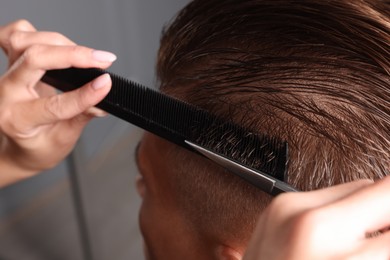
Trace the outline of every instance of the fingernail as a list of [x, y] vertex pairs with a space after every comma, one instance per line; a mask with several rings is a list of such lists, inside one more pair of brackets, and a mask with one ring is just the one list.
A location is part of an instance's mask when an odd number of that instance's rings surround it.
[[114, 54], [110, 52], [98, 50], [94, 50], [92, 53], [93, 58], [98, 61], [103, 62], [112, 62], [116, 60], [117, 58], [118, 57]]
[[92, 83], [92, 88], [96, 90], [100, 89], [108, 85], [111, 79], [110, 80], [110, 75], [106, 73], [107, 74], [104, 74], [95, 79]]

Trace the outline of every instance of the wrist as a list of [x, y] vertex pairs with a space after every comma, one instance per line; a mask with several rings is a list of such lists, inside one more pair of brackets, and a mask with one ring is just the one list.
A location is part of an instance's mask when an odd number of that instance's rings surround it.
[[8, 140], [2, 135], [0, 143], [0, 188], [14, 183], [32, 176], [38, 172], [33, 170], [22, 167], [18, 162], [17, 158], [18, 156], [16, 152], [11, 152], [7, 144]]

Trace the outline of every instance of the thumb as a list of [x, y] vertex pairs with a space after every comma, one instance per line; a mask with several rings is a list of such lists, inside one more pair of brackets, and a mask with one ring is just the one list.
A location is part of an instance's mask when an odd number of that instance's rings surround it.
[[52, 124], [64, 120], [75, 118], [76, 121], [81, 120], [78, 116], [88, 109], [97, 104], [109, 93], [111, 86], [111, 79], [109, 74], [103, 74], [91, 82], [80, 88], [75, 90], [57, 95], [29, 101], [14, 107], [15, 110], [13, 116], [17, 118], [18, 126], [19, 131], [28, 131], [42, 125]]

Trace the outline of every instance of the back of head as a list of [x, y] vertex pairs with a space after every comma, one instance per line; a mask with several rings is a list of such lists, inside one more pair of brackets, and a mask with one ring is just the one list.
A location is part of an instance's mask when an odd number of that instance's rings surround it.
[[[388, 2], [377, 0], [240, 0], [194, 0], [180, 13], [162, 36], [157, 69], [162, 91], [204, 108], [219, 116], [236, 122], [254, 131], [259, 131], [286, 140], [289, 145], [288, 183], [301, 190], [311, 190], [362, 178], [380, 178], [389, 173], [390, 121], [390, 33], [390, 10]], [[179, 166], [174, 172], [179, 202], [200, 233], [244, 242], [248, 239], [257, 217], [268, 199], [263, 193], [228, 173], [178, 148], [171, 150], [172, 156], [186, 160], [186, 165]]]

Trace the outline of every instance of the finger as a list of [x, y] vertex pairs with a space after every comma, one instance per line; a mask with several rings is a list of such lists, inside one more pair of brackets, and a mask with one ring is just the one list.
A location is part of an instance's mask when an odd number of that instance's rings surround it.
[[52, 96], [56, 94], [57, 94], [57, 90], [51, 86], [47, 84], [42, 82], [38, 82], [35, 88], [37, 93], [39, 97], [47, 97]]
[[83, 113], [73, 117], [73, 118], [69, 120], [68, 125], [69, 125], [69, 129], [74, 129], [74, 131], [76, 134], [76, 136], [74, 137], [78, 138], [82, 132], [82, 131], [84, 128], [94, 117], [90, 115]]
[[37, 32], [25, 31], [14, 31], [10, 36], [9, 42], [13, 50], [18, 51], [24, 51], [28, 47], [32, 45], [39, 44], [44, 45], [55, 45], [59, 46], [70, 45], [77, 45], [73, 41], [61, 34], [56, 32], [51, 32], [41, 31]]
[[294, 215], [298, 214], [307, 210], [316, 208], [324, 206], [339, 200], [347, 196], [364, 187], [373, 183], [371, 180], [364, 179], [348, 183], [338, 185], [318, 190], [311, 191], [307, 192], [285, 193], [280, 195], [273, 200], [269, 208], [273, 210], [269, 213], [279, 216], [283, 216], [284, 218], [288, 218]]
[[[390, 225], [390, 178], [386, 177], [376, 183], [363, 188], [355, 192], [341, 200], [327, 207], [328, 214], [333, 214], [338, 216], [338, 223], [344, 223], [342, 228], [350, 230], [353, 230], [354, 234], [350, 234], [358, 238], [365, 238], [366, 234], [386, 227]], [[341, 210], [343, 214], [339, 214]]]
[[255, 234], [261, 234], [266, 232], [270, 228], [269, 223], [278, 223], [280, 224], [301, 214], [310, 210], [322, 207], [328, 205], [345, 197], [373, 183], [371, 180], [364, 179], [327, 188], [313, 191], [305, 192], [287, 193], [277, 196], [266, 209], [259, 219], [257, 225]]
[[35, 27], [29, 22], [26, 20], [18, 20], [16, 21], [0, 27], [0, 46], [6, 54], [8, 54], [10, 47], [10, 38], [11, 34], [17, 31], [33, 32], [36, 31]]
[[111, 79], [109, 74], [103, 74], [90, 83], [80, 89], [47, 98], [41, 102], [37, 102], [38, 108], [42, 112], [41, 115], [34, 118], [35, 120], [36, 126], [40, 125], [53, 123], [57, 121], [70, 119], [82, 113], [93, 106], [94, 106], [104, 98], [109, 92], [111, 85]]
[[364, 179], [327, 188], [308, 192], [287, 193], [277, 196], [267, 208], [261, 216], [256, 229], [256, 234], [261, 234], [265, 232], [269, 226], [270, 221], [274, 222], [283, 223], [285, 220], [290, 219], [306, 211], [324, 206], [339, 200], [373, 183], [371, 180]]
[[95, 107], [92, 107], [88, 109], [83, 113], [85, 114], [92, 117], [104, 117], [108, 115], [108, 113], [100, 109]]
[[9, 57], [9, 61], [11, 65], [28, 47], [36, 44], [43, 45], [54, 45], [61, 46], [70, 45], [68, 46], [76, 45], [75, 43], [63, 35], [59, 33], [55, 32], [43, 32], [21, 31], [15, 31], [10, 34], [8, 41], [8, 50], [7, 50]]
[[15, 105], [12, 109], [12, 116], [13, 120], [7, 120], [8, 124], [4, 126], [8, 135], [15, 136], [18, 138], [25, 138], [35, 134], [36, 129], [40, 126], [55, 123], [63, 120], [67, 120], [77, 116], [98, 103], [107, 95], [111, 87], [111, 80], [109, 74], [103, 74], [93, 81], [82, 87], [73, 91], [49, 97], [34, 100]]
[[341, 199], [363, 188], [373, 184], [373, 181], [368, 179], [363, 179], [352, 182], [341, 184], [326, 188], [302, 193], [297, 193], [297, 198], [292, 198], [296, 201], [300, 201], [303, 206], [302, 209], [304, 210], [310, 208], [315, 208], [323, 206]]
[[23, 54], [7, 73], [5, 77], [6, 83], [12, 83], [4, 85], [17, 85], [30, 88], [34, 87], [36, 83], [40, 80], [46, 70], [73, 67], [79, 67], [83, 68], [92, 67], [105, 68], [111, 65], [116, 58], [114, 54], [108, 52], [96, 50], [81, 46], [63, 46], [41, 45], [35, 45], [28, 49]]
[[354, 256], [350, 256], [350, 259], [389, 259], [390, 255], [390, 250], [389, 246], [390, 242], [390, 233], [385, 233], [383, 234], [373, 238], [368, 239], [363, 241], [361, 247], [360, 245], [360, 249], [355, 251]]
[[[59, 122], [52, 128], [51, 127], [50, 136], [45, 137], [49, 140], [52, 140], [55, 144], [61, 147], [61, 149], [68, 150], [72, 149], [79, 138], [85, 126], [95, 117], [82, 113], [68, 120], [64, 120]], [[64, 137], [64, 133], [67, 135]]]

